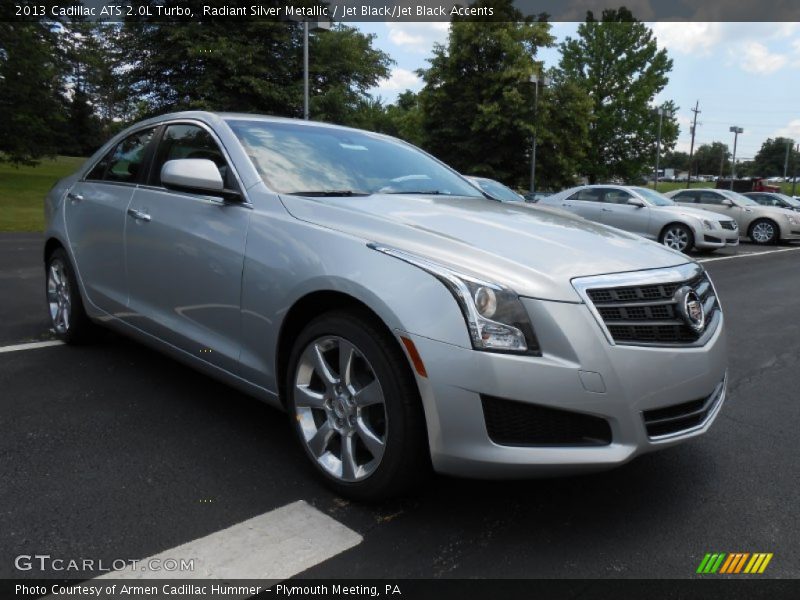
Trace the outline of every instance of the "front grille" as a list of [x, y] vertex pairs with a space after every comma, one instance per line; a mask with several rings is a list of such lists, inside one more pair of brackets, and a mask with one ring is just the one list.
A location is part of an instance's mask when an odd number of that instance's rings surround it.
[[587, 296], [593, 303], [615, 343], [658, 345], [691, 344], [699, 340], [705, 331], [694, 331], [679, 313], [674, 295], [677, 290], [684, 286], [690, 286], [700, 298], [706, 311], [705, 328], [709, 326], [719, 308], [713, 289], [707, 276], [704, 272], [691, 279], [685, 281], [660, 284], [592, 289], [587, 290]]
[[721, 228], [729, 230], [734, 231], [739, 228], [738, 227], [737, 223], [734, 221], [721, 221]]
[[589, 415], [508, 400], [491, 396], [481, 395], [486, 428], [490, 438], [495, 443], [506, 446], [602, 446], [610, 444], [612, 438], [610, 426], [605, 419]]
[[648, 436], [652, 439], [684, 432], [702, 425], [723, 396], [724, 388], [724, 380], [717, 387], [710, 395], [704, 398], [656, 409], [648, 410], [642, 413], [645, 426]]

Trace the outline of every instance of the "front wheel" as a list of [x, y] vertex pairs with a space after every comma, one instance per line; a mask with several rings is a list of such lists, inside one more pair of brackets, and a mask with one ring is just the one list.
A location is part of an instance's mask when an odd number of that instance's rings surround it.
[[402, 493], [429, 471], [425, 423], [418, 391], [406, 358], [392, 336], [365, 314], [353, 312], [334, 312], [317, 318], [302, 331], [293, 348], [289, 369], [287, 407], [297, 437], [314, 468], [338, 494], [360, 500], [377, 500]]
[[761, 219], [754, 222], [750, 227], [749, 236], [753, 242], [759, 245], [768, 245], [777, 243], [779, 235], [779, 232], [776, 224], [768, 219]]
[[662, 232], [660, 242], [664, 245], [674, 250], [681, 252], [686, 252], [692, 249], [694, 245], [694, 237], [690, 228], [684, 225], [675, 223], [667, 226]]

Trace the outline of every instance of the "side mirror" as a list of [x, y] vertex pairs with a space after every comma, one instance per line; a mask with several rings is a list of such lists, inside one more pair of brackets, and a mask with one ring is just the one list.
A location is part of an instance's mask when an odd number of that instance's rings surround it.
[[213, 161], [206, 159], [190, 159], [178, 159], [167, 161], [163, 166], [161, 172], [161, 182], [168, 189], [219, 196], [227, 198], [240, 196], [238, 192], [225, 189], [223, 179], [217, 166]]
[[734, 206], [734, 205], [731, 199], [726, 198], [722, 200], [722, 205], [725, 206], [730, 207]]
[[630, 205], [640, 208], [643, 208], [646, 204], [641, 200], [637, 198], [630, 198], [627, 200], [627, 204]]

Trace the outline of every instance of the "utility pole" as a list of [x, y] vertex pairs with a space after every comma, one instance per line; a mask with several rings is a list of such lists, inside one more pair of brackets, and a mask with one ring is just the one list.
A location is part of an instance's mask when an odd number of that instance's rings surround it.
[[691, 128], [691, 140], [689, 160], [689, 170], [687, 183], [687, 187], [691, 188], [692, 178], [692, 166], [693, 150], [694, 146], [697, 123], [697, 115], [701, 112], [699, 109], [699, 100], [697, 100], [695, 108], [691, 110], [694, 114], [693, 124]]
[[796, 153], [793, 157], [793, 165], [792, 188], [792, 196], [796, 196], [795, 195], [797, 180], [797, 154], [800, 153], [800, 144], [798, 144], [796, 148]]
[[785, 160], [784, 164], [783, 179], [785, 181], [787, 176], [789, 157], [792, 144], [792, 140], [787, 141], [786, 148]]
[[732, 161], [732, 165], [731, 180], [730, 189], [733, 190], [735, 177], [736, 177], [736, 155], [738, 136], [739, 134], [743, 133], [743, 128], [736, 126], [730, 126], [729, 131], [735, 134], [734, 140], [734, 144]]
[[657, 191], [658, 177], [660, 153], [660, 146], [662, 129], [663, 119], [665, 115], [668, 119], [672, 117], [672, 112], [662, 106], [657, 109], [657, 112], [659, 116], [658, 130], [657, 135], [657, 144], [654, 175], [654, 190]]
[[534, 130], [532, 142], [531, 170], [530, 173], [530, 184], [529, 188], [530, 194], [534, 194], [535, 190], [536, 166], [536, 156], [539, 118], [538, 111], [538, 106], [539, 84], [544, 88], [551, 84], [550, 76], [545, 75], [534, 74], [530, 76], [529, 81], [534, 84]]

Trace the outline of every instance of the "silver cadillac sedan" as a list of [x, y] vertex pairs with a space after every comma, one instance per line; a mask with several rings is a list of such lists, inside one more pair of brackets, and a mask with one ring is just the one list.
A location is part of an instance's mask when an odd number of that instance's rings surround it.
[[641, 187], [606, 184], [573, 187], [540, 200], [539, 204], [563, 208], [588, 219], [631, 232], [659, 242], [672, 249], [683, 252], [691, 250], [712, 250], [739, 245], [739, 234], [737, 222], [732, 218], [725, 218], [700, 209], [680, 206], [671, 199], [653, 190]]
[[474, 477], [513, 477], [608, 468], [706, 432], [725, 401], [727, 364], [723, 312], [712, 283], [702, 267], [681, 254], [634, 235], [580, 219], [489, 201], [461, 176], [422, 151], [391, 137], [319, 123], [247, 115], [185, 112], [144, 121], [115, 136], [76, 173], [56, 184], [46, 200], [46, 294], [53, 330], [68, 343], [85, 343], [98, 323], [125, 333], [288, 413], [290, 423], [311, 467], [338, 493], [362, 500], [400, 494], [429, 470]]

